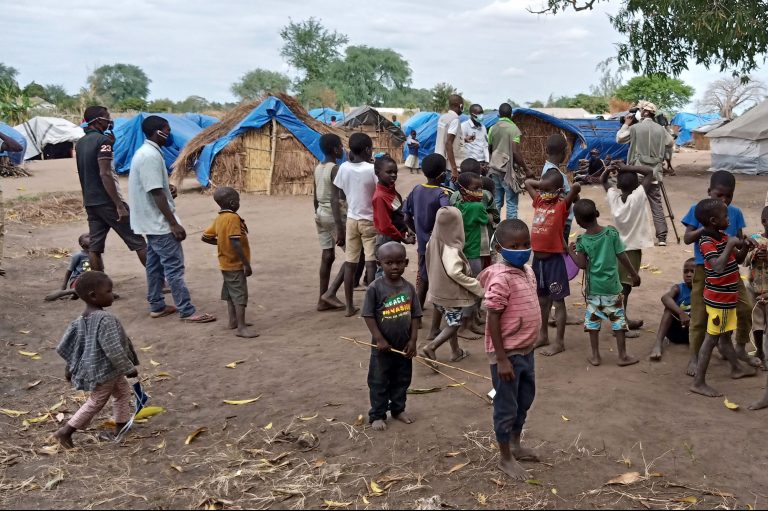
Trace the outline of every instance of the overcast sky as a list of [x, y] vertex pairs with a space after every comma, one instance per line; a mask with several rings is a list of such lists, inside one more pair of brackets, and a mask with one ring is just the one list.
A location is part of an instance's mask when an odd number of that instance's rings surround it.
[[[320, 18], [325, 26], [348, 35], [351, 44], [391, 48], [403, 55], [413, 69], [413, 87], [431, 88], [438, 82], [450, 82], [470, 99], [492, 109], [508, 97], [520, 103], [587, 91], [599, 79], [595, 67], [600, 61], [615, 54], [615, 45], [622, 37], [613, 30], [607, 16], [617, 1], [602, 5], [594, 11], [546, 16], [530, 14], [525, 7], [539, 7], [543, 0], [476, 0], [472, 2], [453, 0], [381, 0], [377, 2], [347, 2], [339, 0], [294, 0], [285, 2], [256, 0], [132, 0], [128, 2], [96, 2], [81, 0], [39, 0], [35, 2], [5, 2], [0, 23], [1, 62], [19, 69], [19, 82], [60, 83], [71, 93], [76, 93], [96, 66], [120, 62], [138, 65], [151, 77], [150, 98], [182, 99], [193, 94], [217, 101], [233, 101], [229, 86], [250, 69], [259, 67], [295, 75], [279, 55], [281, 40], [278, 32], [290, 17], [297, 21], [313, 16]], [[700, 94], [719, 73], [695, 66], [680, 76]], [[754, 75], [768, 82], [768, 67]]]

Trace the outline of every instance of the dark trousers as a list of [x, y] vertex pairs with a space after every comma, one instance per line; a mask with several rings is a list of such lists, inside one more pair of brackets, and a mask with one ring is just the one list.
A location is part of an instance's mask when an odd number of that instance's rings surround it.
[[388, 409], [394, 417], [405, 411], [406, 401], [406, 394], [411, 382], [412, 372], [412, 361], [399, 354], [391, 353], [382, 353], [372, 348], [369, 366], [368, 382], [371, 407], [369, 414], [369, 423], [378, 420], [385, 420]]
[[491, 365], [491, 373], [493, 385], [496, 392], [493, 402], [493, 416], [494, 426], [497, 442], [501, 444], [511, 443], [512, 434], [518, 434], [522, 431], [528, 412], [535, 398], [535, 384], [534, 353], [532, 352], [527, 355], [511, 355], [509, 360], [513, 367], [515, 376], [513, 380], [508, 382], [499, 380], [497, 364]]

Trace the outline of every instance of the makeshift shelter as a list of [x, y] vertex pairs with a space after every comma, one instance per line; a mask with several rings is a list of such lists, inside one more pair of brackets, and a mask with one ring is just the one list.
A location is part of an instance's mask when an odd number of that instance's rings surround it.
[[613, 120], [583, 119], [568, 119], [564, 121], [575, 127], [583, 139], [575, 143], [566, 168], [576, 171], [579, 167], [579, 160], [589, 158], [589, 153], [594, 149], [599, 149], [600, 157], [604, 158], [609, 155], [614, 159], [626, 160], [630, 144], [620, 144], [616, 142], [616, 136], [621, 124]]
[[727, 119], [720, 119], [700, 126], [692, 130], [692, 137], [693, 147], [698, 150], [710, 150], [710, 139], [705, 135], [731, 121]]
[[[521, 153], [527, 165], [538, 174], [546, 161], [546, 143], [549, 136], [559, 133], [563, 135], [567, 141], [566, 161], [569, 161], [569, 169], [572, 154], [577, 143], [587, 145], [587, 141], [576, 126], [569, 121], [559, 119], [533, 109], [518, 108], [513, 110], [512, 120], [521, 131]], [[578, 159], [574, 168], [578, 168]], [[576, 147], [577, 152], [581, 147]]]
[[720, 114], [714, 113], [696, 114], [692, 113], [680, 112], [674, 116], [670, 122], [674, 130], [676, 126], [678, 136], [675, 143], [680, 146], [692, 141], [693, 137], [692, 131], [697, 128], [720, 118]]
[[[419, 163], [425, 157], [433, 153], [435, 149], [437, 128], [437, 121], [440, 115], [435, 112], [419, 112], [408, 120], [402, 127], [402, 130], [407, 137], [413, 129], [416, 131], [416, 139], [420, 142], [419, 151]], [[404, 146], [403, 158], [407, 158], [407, 146]]]
[[150, 115], [157, 115], [167, 120], [170, 124], [173, 141], [172, 145], [160, 148], [170, 174], [172, 165], [184, 146], [203, 129], [185, 116], [166, 113], [146, 113], [142, 112], [130, 119], [115, 126], [114, 132], [116, 140], [114, 147], [114, 161], [115, 169], [118, 174], [128, 173], [133, 155], [144, 143], [145, 137], [141, 127], [142, 122]]
[[218, 118], [208, 115], [197, 113], [192, 113], [188, 112], [183, 114], [183, 116], [196, 124], [203, 129], [208, 127], [219, 122]]
[[331, 118], [334, 117], [337, 124], [342, 123], [345, 117], [343, 112], [340, 112], [330, 108], [325, 107], [321, 108], [310, 109], [308, 113], [311, 117], [324, 123], [330, 126], [332, 121]]
[[21, 144], [24, 150], [19, 152], [14, 152], [4, 151], [0, 152], [0, 158], [8, 158], [13, 165], [20, 165], [24, 162], [24, 157], [27, 146], [27, 140], [23, 135], [10, 126], [0, 121], [0, 130], [3, 134], [12, 138], [20, 144]]
[[768, 174], [768, 99], [729, 123], [711, 131], [706, 136], [710, 139], [711, 149], [711, 170], [725, 170], [735, 173], [758, 175]]
[[23, 160], [42, 159], [72, 158], [74, 145], [84, 134], [83, 129], [71, 122], [61, 118], [51, 117], [35, 117], [13, 128], [26, 139], [26, 149]]
[[277, 94], [260, 101], [243, 103], [224, 116], [221, 122], [202, 131], [187, 145], [175, 163], [176, 171], [171, 179], [175, 183], [180, 183], [188, 171], [194, 170], [201, 186], [231, 186], [241, 191], [264, 193], [270, 195], [307, 195], [313, 192], [315, 166], [325, 158], [319, 146], [320, 135], [328, 133], [338, 134], [344, 146], [348, 147], [348, 136], [346, 131], [328, 126], [310, 116], [293, 97], [283, 94]]
[[406, 137], [400, 127], [396, 126], [393, 122], [382, 115], [375, 109], [369, 106], [363, 106], [354, 109], [347, 114], [341, 126], [343, 128], [348, 131], [362, 131], [370, 136], [373, 142], [373, 153], [386, 153], [393, 157], [399, 164], [403, 161], [401, 157], [402, 153], [401, 147], [405, 141]]

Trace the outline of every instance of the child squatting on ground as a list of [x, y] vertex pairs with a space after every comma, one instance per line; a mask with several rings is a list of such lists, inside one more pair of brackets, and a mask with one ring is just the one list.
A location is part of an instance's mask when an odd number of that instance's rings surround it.
[[695, 268], [695, 258], [690, 258], [684, 262], [683, 271], [683, 281], [672, 286], [669, 291], [662, 296], [661, 301], [664, 306], [664, 311], [660, 322], [654, 347], [649, 357], [650, 361], [661, 361], [666, 340], [674, 344], [688, 344], [691, 306], [691, 293]]
[[485, 291], [485, 304], [487, 311], [485, 339], [485, 348], [488, 355], [495, 394], [493, 401], [493, 413], [494, 429], [500, 452], [499, 468], [512, 479], [525, 480], [529, 478], [526, 470], [517, 462], [522, 460], [539, 461], [536, 453], [521, 446], [521, 437], [526, 418], [535, 396], [534, 346], [541, 327], [542, 319], [538, 300], [536, 279], [533, 270], [526, 264], [531, 257], [531, 245], [529, 232], [525, 223], [517, 219], [509, 219], [500, 223], [495, 233], [494, 248], [504, 260], [485, 269], [479, 277]]
[[[402, 277], [408, 262], [405, 249], [399, 242], [387, 242], [378, 249], [378, 262], [384, 273], [367, 288], [362, 315], [377, 347], [371, 349], [368, 378], [370, 401], [369, 421], [374, 430], [381, 431], [386, 429], [387, 410], [396, 419], [409, 425], [414, 420], [405, 413], [407, 392], [412, 376], [412, 359], [416, 354], [419, 318], [423, 315], [414, 286]], [[392, 349], [404, 351], [406, 355], [392, 353]]]
[[248, 291], [247, 278], [252, 275], [248, 237], [248, 230], [244, 221], [237, 213], [240, 206], [240, 197], [238, 192], [230, 187], [218, 187], [212, 196], [221, 209], [213, 223], [205, 230], [202, 236], [202, 241], [217, 246], [219, 264], [223, 278], [221, 299], [227, 301], [229, 319], [228, 328], [236, 331], [237, 337], [254, 338], [260, 335], [249, 329], [250, 324], [246, 322], [245, 316], [248, 300]]
[[74, 448], [72, 437], [75, 430], [84, 430], [112, 397], [115, 426], [115, 431], [118, 435], [132, 417], [132, 390], [127, 378], [138, 377], [138, 359], [134, 349], [119, 320], [104, 309], [111, 306], [114, 300], [112, 281], [105, 273], [97, 271], [87, 271], [79, 278], [76, 285], [76, 293], [86, 304], [85, 311], [70, 324], [56, 349], [57, 353], [66, 361], [65, 377], [76, 389], [90, 392], [88, 399], [69, 420], [53, 435], [64, 448]]
[[622, 286], [619, 277], [618, 263], [621, 263], [631, 276], [634, 287], [640, 285], [640, 277], [627, 256], [618, 231], [612, 226], [602, 227], [598, 222], [599, 213], [593, 201], [585, 198], [574, 203], [574, 211], [576, 222], [587, 232], [578, 237], [576, 243], [569, 244], [569, 253], [576, 264], [582, 269], [586, 270], [586, 308], [584, 324], [585, 331], [589, 332], [592, 355], [587, 360], [596, 367], [602, 363], [599, 348], [599, 334], [603, 320], [609, 321], [617, 342], [619, 366], [626, 366], [638, 363], [637, 359], [627, 355], [625, 333], [628, 329], [623, 306]]
[[78, 243], [82, 251], [72, 255], [68, 269], [65, 275], [64, 281], [60, 290], [50, 294], [45, 297], [45, 301], [53, 301], [68, 296], [76, 300], [78, 297], [75, 289], [78, 278], [85, 272], [90, 270], [89, 252], [90, 240], [89, 233], [84, 233], [78, 239]]

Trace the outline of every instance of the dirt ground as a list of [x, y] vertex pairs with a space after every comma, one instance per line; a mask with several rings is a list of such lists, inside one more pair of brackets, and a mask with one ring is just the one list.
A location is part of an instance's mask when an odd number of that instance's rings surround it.
[[[190, 235], [185, 243], [188, 284], [196, 307], [221, 319], [209, 325], [184, 325], [177, 318], [149, 319], [141, 264], [112, 233], [104, 260], [122, 298], [113, 307], [139, 350], [142, 378], [152, 403], [167, 410], [135, 426], [125, 444], [98, 443], [95, 429], [76, 434], [77, 450], [54, 453], [47, 438], [57, 427], [56, 414], [73, 414], [83, 397], [63, 380], [64, 365], [53, 349], [68, 323], [82, 311], [78, 301], [43, 302], [42, 297], [59, 286], [68, 263], [55, 249], [75, 250], [78, 235], [87, 230], [85, 220], [44, 226], [9, 223], [4, 264], [8, 274], [0, 283], [0, 408], [28, 412], [18, 417], [0, 415], [0, 506], [32, 508], [349, 508], [413, 508], [419, 500], [439, 495], [429, 504], [466, 508], [763, 508], [768, 506], [767, 411], [749, 412], [745, 406], [763, 394], [766, 376], [731, 381], [725, 362], [713, 361], [709, 381], [742, 409], [731, 412], [720, 399], [709, 399], [687, 392], [687, 347], [671, 346], [660, 364], [647, 361], [661, 313], [660, 295], [680, 279], [682, 262], [692, 255], [689, 247], [672, 244], [646, 251], [644, 262], [658, 271], [642, 271], [643, 286], [632, 294], [630, 312], [647, 323], [640, 338], [630, 341], [630, 353], [643, 358], [640, 364], [625, 368], [615, 366], [615, 345], [609, 333], [602, 336], [603, 366], [595, 368], [586, 363], [588, 339], [580, 326], [568, 326], [565, 352], [551, 359], [537, 355], [537, 396], [526, 425], [524, 441], [540, 450], [544, 463], [526, 463], [532, 478], [526, 483], [509, 483], [496, 470], [490, 406], [442, 376], [415, 364], [412, 388], [443, 387], [439, 392], [409, 396], [408, 409], [417, 420], [413, 425], [392, 424], [386, 433], [375, 433], [355, 421], [367, 413], [367, 351], [342, 340], [340, 336], [370, 339], [361, 318], [344, 319], [342, 312], [315, 312], [319, 254], [310, 197], [243, 197], [241, 214], [249, 224], [254, 263], [249, 313], [262, 337], [243, 341], [224, 329], [226, 306], [220, 299], [220, 277], [214, 248], [199, 242], [200, 233], [218, 210], [210, 196], [194, 192], [192, 183], [178, 201], [179, 213]], [[676, 219], [707, 193], [709, 153], [687, 152], [675, 156], [679, 175], [666, 180]], [[6, 200], [43, 192], [79, 190], [73, 161], [32, 163], [32, 178], [2, 180]], [[740, 176], [734, 203], [743, 209], [750, 231], [759, 231], [759, 216], [766, 194], [765, 178]], [[488, 375], [482, 341], [461, 341], [473, 355], [460, 366]], [[449, 374], [482, 395], [491, 389], [488, 381], [455, 372]], [[606, 222], [611, 218], [601, 188], [589, 187], [581, 195], [596, 200]], [[627, 486], [605, 485], [610, 479], [628, 472], [639, 472], [639, 481]], [[569, 306], [572, 315], [582, 314], [580, 284], [574, 280]], [[421, 177], [401, 173], [398, 189], [404, 196]], [[522, 219], [531, 221], [530, 201], [521, 197]], [[416, 254], [411, 246], [408, 278], [414, 282]], [[256, 402], [235, 406], [222, 401], [258, 398]], [[188, 443], [184, 440], [199, 427], [208, 429]], [[48, 415], [44, 420], [24, 426], [23, 420]], [[19, 351], [40, 353], [37, 360]], [[224, 366], [242, 360], [234, 369]]]

